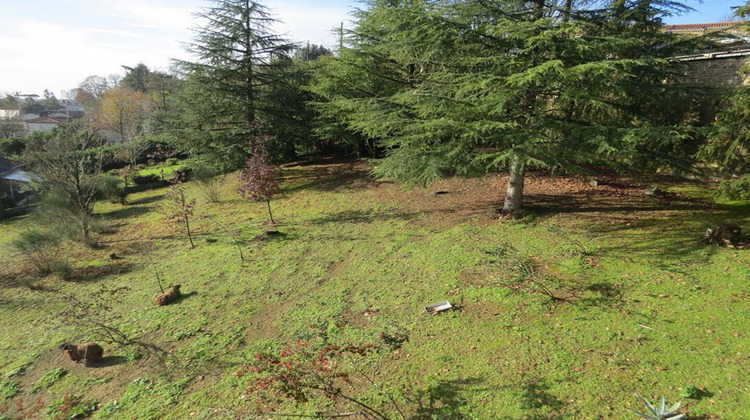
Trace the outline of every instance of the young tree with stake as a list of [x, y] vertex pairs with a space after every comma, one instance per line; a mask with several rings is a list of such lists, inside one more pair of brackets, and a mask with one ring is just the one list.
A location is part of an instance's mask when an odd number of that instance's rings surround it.
[[167, 200], [161, 210], [162, 214], [169, 219], [180, 225], [184, 225], [186, 234], [193, 249], [195, 246], [192, 237], [189, 219], [194, 214], [194, 210], [196, 203], [196, 199], [192, 199], [188, 200], [185, 194], [185, 187], [178, 183], [172, 185], [167, 193]]
[[252, 151], [252, 155], [247, 158], [245, 165], [240, 175], [240, 184], [239, 191], [246, 199], [257, 201], [266, 201], [269, 215], [272, 224], [276, 225], [271, 209], [270, 203], [270, 199], [281, 191], [278, 181], [276, 177], [277, 169], [271, 162], [270, 156], [268, 150], [268, 145], [273, 139], [269, 136], [260, 134], [251, 142], [250, 147]]

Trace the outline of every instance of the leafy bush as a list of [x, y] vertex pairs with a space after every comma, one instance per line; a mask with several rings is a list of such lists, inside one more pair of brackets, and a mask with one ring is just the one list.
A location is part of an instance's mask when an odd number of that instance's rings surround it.
[[226, 177], [219, 168], [205, 164], [198, 164], [193, 171], [192, 177], [194, 178], [198, 187], [203, 193], [207, 200], [212, 203], [216, 203], [220, 201], [222, 188], [226, 181]]
[[750, 200], [750, 173], [742, 175], [738, 178], [726, 180], [720, 183], [719, 188], [715, 195], [717, 198], [731, 200]]
[[117, 401], [112, 401], [100, 407], [96, 415], [100, 418], [112, 418], [120, 409], [120, 403]]
[[28, 364], [23, 364], [15, 367], [6, 372], [4, 376], [6, 378], [10, 378], [23, 375], [26, 371], [28, 366]]
[[121, 183], [121, 181], [119, 177], [107, 175], [103, 180], [100, 193], [100, 198], [104, 198], [114, 203], [126, 204], [128, 192]]
[[154, 174], [147, 174], [145, 175], [137, 175], [133, 177], [133, 182], [137, 185], [139, 186], [157, 182], [161, 181], [161, 179], [158, 175]]
[[71, 208], [73, 204], [69, 196], [57, 189], [53, 189], [45, 192], [41, 195], [40, 205], [32, 212], [33, 225], [39, 227], [43, 226], [45, 232], [50, 232], [61, 239], [73, 239], [79, 232], [78, 228], [80, 219]]
[[26, 140], [23, 138], [5, 138], [0, 140], [0, 155], [2, 155], [13, 158], [19, 156], [23, 153], [26, 148]]
[[58, 277], [62, 280], [67, 281], [71, 280], [73, 277], [73, 271], [72, 267], [68, 261], [61, 259], [54, 262], [51, 267], [51, 274], [52, 274]]
[[22, 232], [17, 239], [13, 241], [12, 245], [34, 266], [40, 275], [46, 275], [54, 272], [65, 264], [60, 255], [60, 249], [61, 237], [57, 234], [50, 231], [46, 231], [36, 228]]

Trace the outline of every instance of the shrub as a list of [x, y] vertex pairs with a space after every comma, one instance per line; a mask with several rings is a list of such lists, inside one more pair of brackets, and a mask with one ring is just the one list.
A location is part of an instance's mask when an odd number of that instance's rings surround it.
[[62, 260], [55, 261], [51, 267], [51, 273], [58, 277], [62, 280], [67, 281], [71, 280], [73, 277], [73, 271], [72, 267], [68, 261], [60, 259]]
[[668, 405], [664, 397], [662, 396], [659, 402], [658, 407], [652, 404], [642, 396], [639, 397], [641, 399], [648, 411], [648, 413], [643, 413], [629, 410], [631, 413], [641, 417], [653, 420], [676, 420], [684, 418], [686, 414], [679, 414], [679, 409], [682, 402], [678, 402], [670, 407], [667, 407]]
[[374, 403], [365, 398], [358, 397], [350, 385], [367, 381], [382, 392], [383, 388], [374, 382], [374, 376], [368, 376], [362, 369], [368, 357], [382, 350], [394, 351], [394, 344], [399, 345], [408, 338], [401, 334], [391, 335], [381, 333], [381, 344], [372, 343], [360, 345], [336, 345], [314, 340], [298, 340], [287, 345], [278, 353], [258, 353], [253, 361], [234, 375], [238, 377], [248, 376], [246, 395], [257, 404], [255, 408], [258, 415], [274, 411], [286, 401], [303, 404], [316, 400], [326, 400], [332, 406], [336, 404], [351, 404], [349, 408], [358, 409], [364, 418], [388, 419], [390, 411], [394, 410], [403, 415], [393, 396], [384, 392], [380, 394], [387, 398], [381, 403]]
[[113, 203], [126, 204], [128, 194], [126, 188], [122, 185], [119, 177], [107, 175], [103, 180], [100, 192], [100, 198], [104, 198]]
[[682, 388], [682, 392], [680, 396], [682, 398], [694, 399], [699, 400], [705, 397], [710, 397], [714, 395], [703, 387], [692, 385], [688, 385]]
[[183, 166], [173, 171], [172, 176], [172, 182], [180, 182], [178, 183], [186, 182], [190, 179], [193, 172], [192, 168], [188, 166]]
[[206, 164], [196, 165], [192, 175], [198, 187], [203, 193], [207, 200], [212, 203], [216, 203], [220, 201], [222, 188], [226, 181], [226, 176], [217, 168]]
[[12, 158], [22, 155], [26, 148], [26, 140], [23, 138], [5, 138], [0, 140], [0, 155], [3, 155]]
[[138, 175], [134, 176], [132, 180], [135, 184], [139, 186], [157, 182], [161, 181], [160, 177], [158, 175], [152, 174], [147, 174], [145, 175]]
[[720, 184], [718, 190], [715, 194], [716, 198], [731, 200], [750, 200], [750, 174], [745, 174], [737, 178], [722, 181]]
[[274, 140], [269, 136], [257, 136], [250, 144], [252, 151], [251, 156], [246, 160], [245, 165], [239, 176], [240, 181], [239, 190], [240, 194], [248, 200], [259, 201], [266, 201], [271, 224], [277, 225], [271, 211], [270, 200], [273, 196], [281, 192], [280, 186], [277, 176], [278, 169], [272, 164], [268, 148], [269, 144]]
[[22, 232], [17, 239], [13, 241], [13, 245], [36, 269], [40, 275], [46, 275], [52, 273], [61, 266], [62, 261], [60, 253], [60, 249], [61, 237], [54, 233], [35, 228]]

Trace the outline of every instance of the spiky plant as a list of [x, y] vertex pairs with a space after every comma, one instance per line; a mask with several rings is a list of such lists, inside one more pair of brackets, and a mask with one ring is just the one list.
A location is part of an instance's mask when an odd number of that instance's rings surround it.
[[632, 413], [641, 417], [653, 420], [676, 420], [684, 418], [686, 414], [679, 414], [678, 411], [682, 402], [678, 402], [668, 408], [665, 398], [662, 396], [657, 408], [642, 396], [638, 396], [642, 400], [649, 412], [648, 414], [629, 410]]

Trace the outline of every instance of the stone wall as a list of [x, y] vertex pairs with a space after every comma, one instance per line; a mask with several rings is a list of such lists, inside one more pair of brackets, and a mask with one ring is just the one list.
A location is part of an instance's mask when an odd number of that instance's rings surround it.
[[750, 83], [750, 79], [745, 75], [741, 74], [741, 69], [748, 64], [750, 57], [750, 49], [742, 49], [740, 50], [733, 50], [712, 52], [690, 56], [680, 57], [678, 59], [683, 62], [685, 66], [683, 70], [685, 77], [684, 81], [688, 83], [706, 87], [725, 88], [734, 88]]

